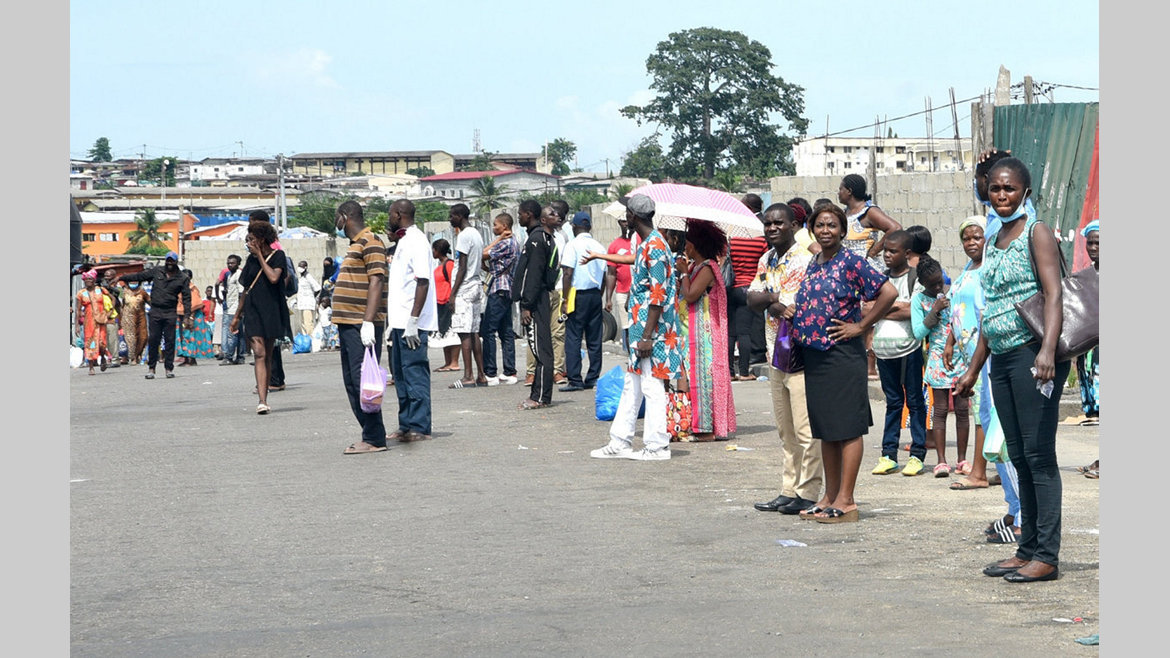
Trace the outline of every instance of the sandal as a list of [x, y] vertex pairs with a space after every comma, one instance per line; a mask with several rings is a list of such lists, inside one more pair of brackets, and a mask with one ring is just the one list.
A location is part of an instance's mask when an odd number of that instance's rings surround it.
[[1000, 544], [1004, 544], [1017, 543], [1020, 532], [1016, 532], [1015, 527], [1006, 523], [1002, 519], [998, 519], [993, 525], [995, 530], [995, 534], [988, 534], [986, 541], [989, 543]]
[[934, 477], [938, 478], [943, 477], [947, 477], [951, 474], [951, 470], [948, 464], [944, 462], [941, 462], [934, 467], [933, 471]]
[[521, 410], [529, 410], [541, 408], [549, 406], [548, 404], [539, 402], [531, 399], [526, 399], [520, 403], [518, 407]]
[[1099, 469], [1099, 460], [1095, 460], [1094, 462], [1088, 465], [1076, 467], [1076, 472], [1083, 474]]
[[813, 520], [815, 519], [814, 515], [822, 512], [826, 509], [815, 505], [799, 512], [799, 518], [807, 520]]
[[845, 512], [837, 508], [829, 507], [821, 512], [826, 516], [817, 516], [813, 519], [819, 523], [837, 523], [854, 522], [858, 521], [859, 517], [858, 508]]
[[1084, 476], [1089, 479], [1099, 479], [1099, 469], [1095, 468], [1085, 472]]
[[361, 454], [387, 451], [389, 449], [385, 446], [376, 446], [363, 442], [352, 444], [343, 451], [343, 454]]
[[971, 463], [964, 459], [959, 462], [955, 467], [954, 472], [965, 476], [970, 475], [972, 468]]
[[257, 415], [264, 415], [268, 413], [271, 409], [267, 404], [261, 403], [257, 405]]

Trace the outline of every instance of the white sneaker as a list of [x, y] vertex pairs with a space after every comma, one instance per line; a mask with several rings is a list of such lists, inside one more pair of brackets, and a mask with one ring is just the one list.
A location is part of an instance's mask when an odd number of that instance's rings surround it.
[[498, 377], [500, 383], [506, 385], [515, 385], [518, 381], [517, 377], [513, 376], [507, 376], [506, 375]]
[[487, 386], [496, 386], [500, 385], [500, 377], [487, 377]]
[[645, 448], [643, 450], [635, 452], [631, 450], [630, 454], [624, 456], [628, 459], [644, 461], [669, 460], [671, 457], [670, 451], [668, 447], [664, 447], [656, 450]]
[[591, 451], [590, 456], [594, 458], [604, 459], [623, 458], [634, 458], [635, 453], [630, 446], [611, 441], [604, 447]]

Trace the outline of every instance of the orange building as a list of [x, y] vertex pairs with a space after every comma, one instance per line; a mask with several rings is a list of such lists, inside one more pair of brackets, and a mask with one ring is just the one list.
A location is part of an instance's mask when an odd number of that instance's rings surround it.
[[[99, 262], [109, 256], [125, 254], [132, 244], [126, 237], [128, 233], [137, 230], [136, 213], [128, 211], [88, 212], [80, 212], [82, 219], [82, 253]], [[170, 250], [179, 252], [179, 213], [175, 211], [157, 211], [156, 215], [160, 223], [159, 233], [165, 235], [163, 241]], [[184, 237], [194, 229], [198, 220], [195, 216], [189, 213], [182, 213], [182, 232]]]

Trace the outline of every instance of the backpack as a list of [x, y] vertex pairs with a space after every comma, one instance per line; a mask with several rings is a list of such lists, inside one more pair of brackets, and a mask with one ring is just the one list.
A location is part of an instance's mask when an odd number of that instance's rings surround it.
[[290, 256], [285, 252], [286, 263], [283, 283], [284, 285], [284, 296], [289, 297], [296, 295], [299, 289], [299, 280], [295, 270], [295, 266]]

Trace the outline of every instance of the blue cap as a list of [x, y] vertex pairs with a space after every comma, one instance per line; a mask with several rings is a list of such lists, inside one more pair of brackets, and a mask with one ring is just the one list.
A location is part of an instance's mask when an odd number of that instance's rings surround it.
[[1082, 236], [1087, 237], [1090, 232], [1097, 231], [1099, 232], [1099, 219], [1095, 219], [1084, 227], [1081, 232]]
[[591, 227], [591, 219], [589, 214], [584, 211], [579, 211], [572, 217], [571, 224], [572, 226]]
[[172, 259], [176, 261], [176, 263], [179, 259], [179, 258], [177, 253], [173, 251], [168, 251], [165, 257], [165, 259]]

